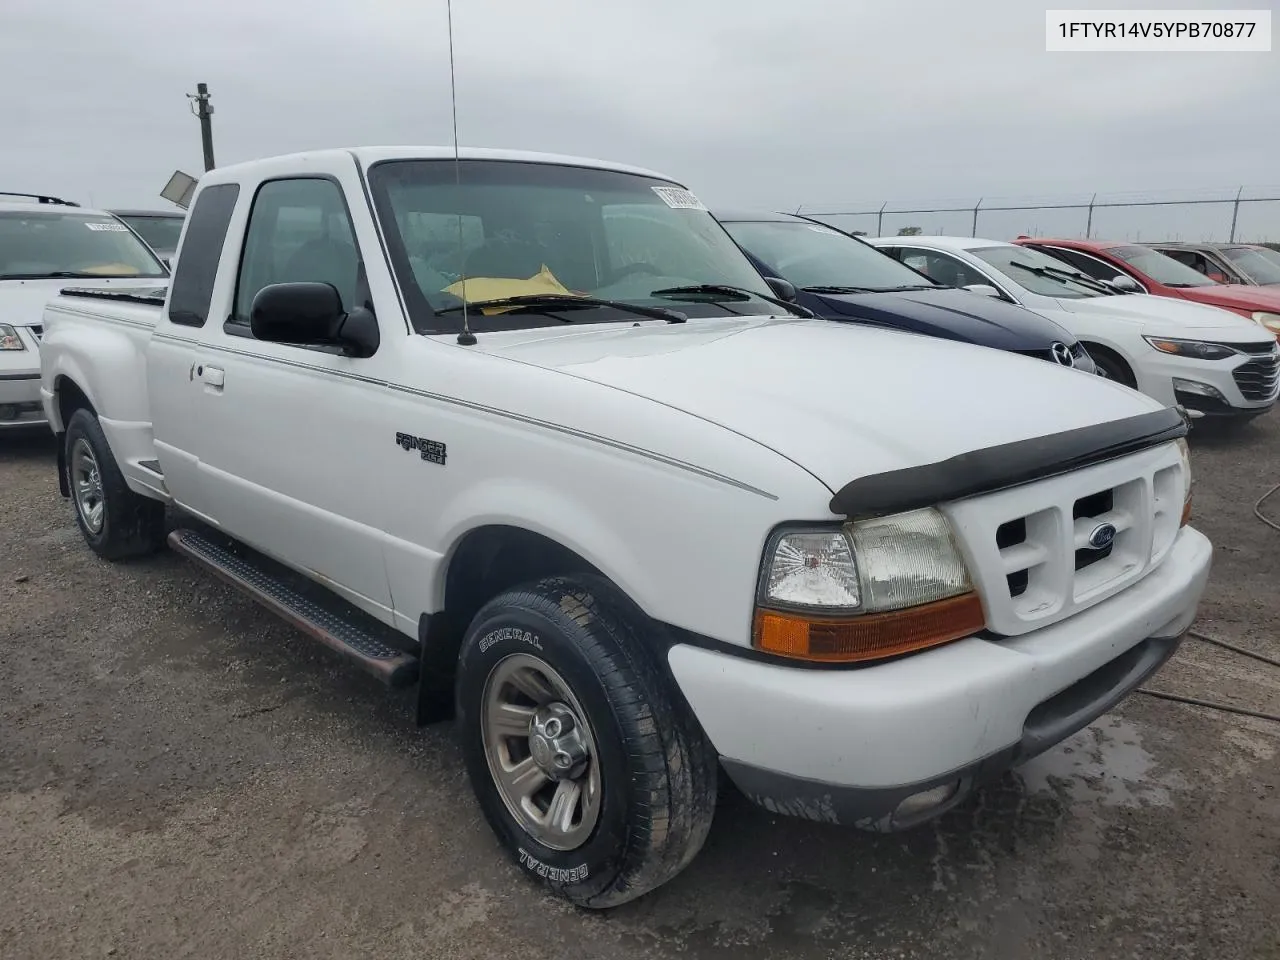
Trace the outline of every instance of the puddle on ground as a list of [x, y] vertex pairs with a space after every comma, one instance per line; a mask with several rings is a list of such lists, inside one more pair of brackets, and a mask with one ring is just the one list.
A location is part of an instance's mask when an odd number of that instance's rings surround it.
[[1173, 806], [1172, 792], [1187, 784], [1177, 771], [1156, 776], [1153, 771], [1157, 764], [1152, 755], [1143, 748], [1140, 731], [1136, 724], [1117, 716], [1107, 714], [1061, 744], [1019, 768], [1016, 772], [1028, 793], [1055, 792], [1077, 802], [1096, 802], [1106, 806]]

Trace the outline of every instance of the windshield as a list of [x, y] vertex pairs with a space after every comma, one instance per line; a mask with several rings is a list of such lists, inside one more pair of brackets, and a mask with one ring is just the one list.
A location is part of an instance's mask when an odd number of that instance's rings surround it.
[[1131, 265], [1137, 270], [1159, 283], [1176, 287], [1196, 287], [1218, 285], [1214, 281], [1188, 266], [1154, 249], [1133, 245], [1124, 245], [1106, 248], [1107, 253]]
[[1280, 285], [1280, 253], [1265, 248], [1261, 249], [1242, 247], [1221, 248], [1221, 253], [1242, 272], [1256, 283], [1264, 285]]
[[134, 230], [157, 252], [171, 252], [176, 250], [184, 219], [183, 217], [164, 216], [118, 215], [123, 220]]
[[741, 246], [783, 278], [800, 288], [849, 286], [877, 290], [937, 286], [932, 281], [879, 250], [826, 226], [796, 221], [742, 221], [724, 223], [725, 228]]
[[1107, 295], [1100, 287], [1099, 282], [1071, 265], [1030, 248], [1008, 245], [974, 248], [968, 251], [993, 266], [1012, 281], [1032, 293], [1055, 298], [1080, 299]]
[[149, 249], [119, 221], [107, 216], [70, 212], [51, 213], [43, 209], [38, 212], [0, 211], [0, 279], [39, 279], [72, 277], [101, 278], [159, 278], [167, 276], [166, 270]]
[[[374, 199], [415, 328], [427, 334], [461, 331], [460, 303], [539, 294], [587, 296], [640, 305], [674, 307], [691, 318], [745, 314], [779, 314], [779, 307], [755, 296], [773, 296], [767, 284], [713, 217], [692, 194], [668, 182], [633, 174], [566, 165], [489, 160], [450, 160], [396, 160], [374, 164], [368, 173]], [[554, 307], [470, 312], [470, 325], [476, 333], [557, 324], [571, 317], [573, 322], [636, 321], [634, 314], [602, 305], [548, 318]], [[743, 288], [748, 293], [675, 292], [671, 288], [710, 284]]]

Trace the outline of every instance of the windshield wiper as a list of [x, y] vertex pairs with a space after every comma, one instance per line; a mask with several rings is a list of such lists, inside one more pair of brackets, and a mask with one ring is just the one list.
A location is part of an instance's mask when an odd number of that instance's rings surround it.
[[54, 271], [52, 272], [13, 274], [6, 274], [0, 275], [0, 279], [11, 280], [54, 279], [120, 279], [133, 278], [133, 275], [108, 275], [84, 272], [70, 271]]
[[1071, 281], [1087, 288], [1096, 290], [1105, 294], [1112, 295], [1118, 292], [1103, 283], [1083, 274], [1078, 274], [1068, 270], [1050, 267], [1036, 266], [1014, 260], [1010, 261], [1010, 265], [1039, 276], [1046, 276], [1054, 279]]
[[751, 290], [730, 285], [714, 284], [695, 284], [667, 288], [651, 291], [650, 296], [674, 299], [695, 299], [700, 295], [705, 295], [711, 300], [720, 299], [735, 302], [745, 301], [753, 298], [763, 300], [783, 308], [794, 315], [808, 319], [815, 319], [816, 315], [803, 306]]
[[[515, 307], [533, 310], [541, 308], [559, 310], [601, 307], [607, 307], [641, 316], [664, 320], [669, 323], [685, 323], [688, 318], [684, 313], [668, 308], [630, 304], [622, 301], [563, 294], [531, 294], [469, 302], [466, 306], [467, 310], [489, 307]], [[463, 311], [463, 305], [459, 304], [434, 310], [437, 315]], [[566, 322], [575, 322], [566, 318], [556, 318]]]
[[834, 285], [817, 285], [800, 288], [805, 292], [817, 294], [829, 294], [834, 295], [871, 293], [882, 292], [874, 288], [856, 286]]

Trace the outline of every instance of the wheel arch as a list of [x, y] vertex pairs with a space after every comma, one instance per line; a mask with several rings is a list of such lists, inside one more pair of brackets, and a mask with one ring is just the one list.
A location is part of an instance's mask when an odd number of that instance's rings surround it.
[[421, 663], [418, 704], [418, 723], [425, 723], [452, 717], [452, 687], [457, 657], [467, 627], [484, 604], [497, 595], [519, 584], [555, 576], [587, 577], [598, 582], [639, 614], [640, 607], [618, 582], [577, 550], [546, 534], [510, 523], [489, 523], [466, 530], [451, 547], [442, 562], [440, 605], [436, 612], [421, 615], [418, 627]]

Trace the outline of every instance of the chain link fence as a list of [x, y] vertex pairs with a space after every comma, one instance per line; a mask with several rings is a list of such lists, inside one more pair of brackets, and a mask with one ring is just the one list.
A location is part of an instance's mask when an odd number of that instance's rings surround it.
[[1075, 237], [1137, 241], [1178, 240], [1192, 241], [1267, 242], [1280, 240], [1280, 187], [1239, 187], [1170, 193], [1093, 194], [1077, 196], [961, 199], [918, 203], [891, 201], [800, 205], [796, 212], [853, 231], [876, 236], [910, 233], [980, 236], [992, 239], [1011, 239], [1019, 235]]

